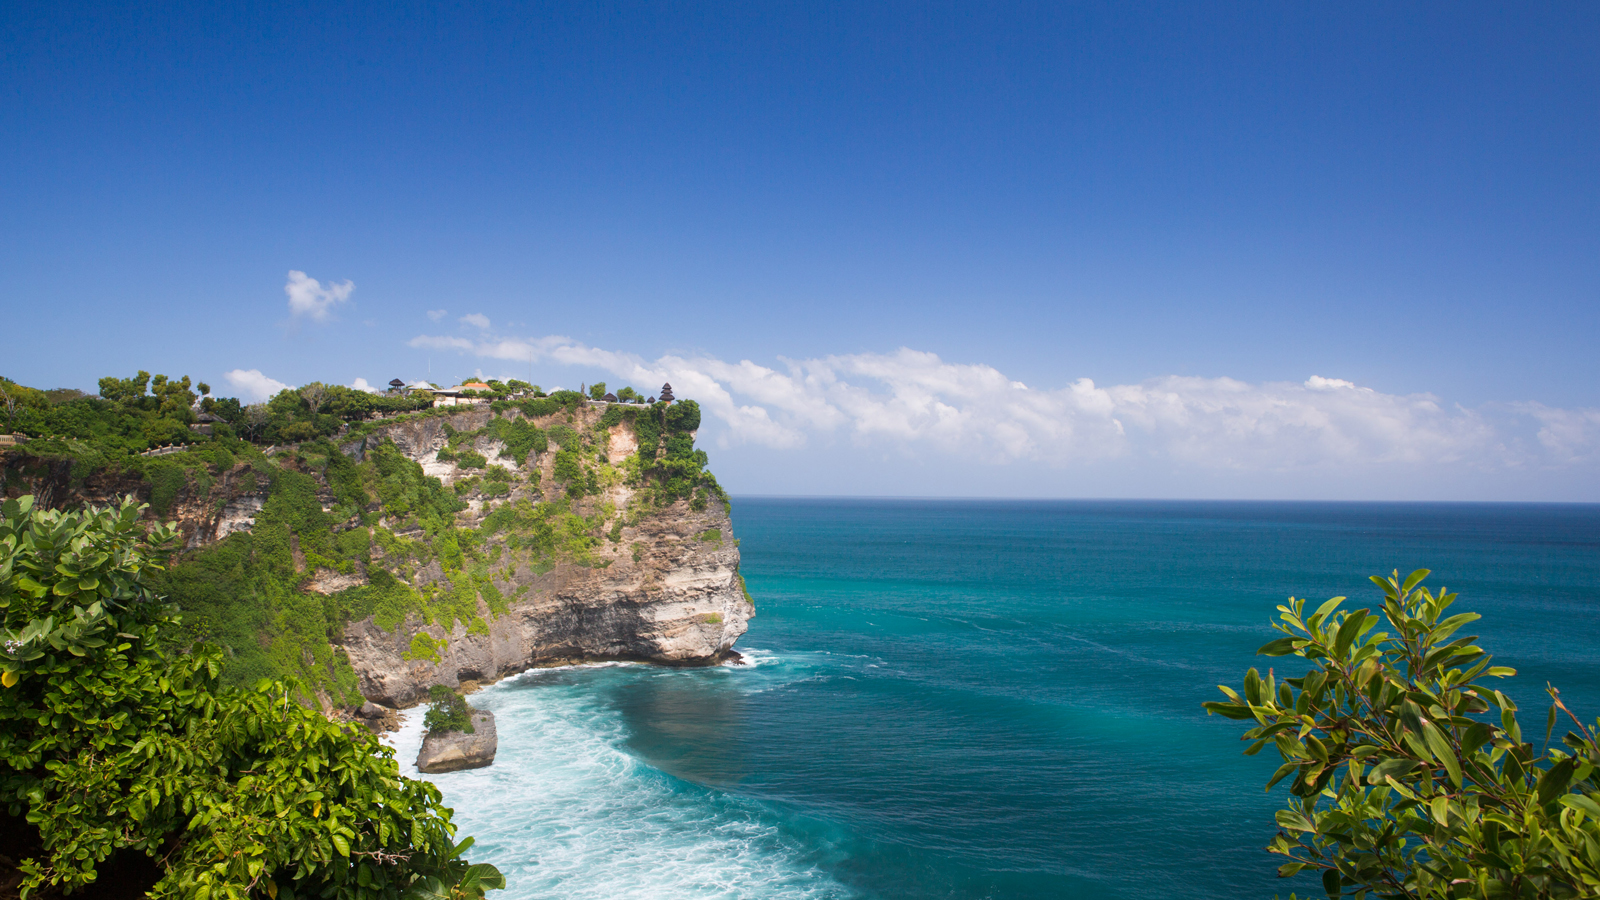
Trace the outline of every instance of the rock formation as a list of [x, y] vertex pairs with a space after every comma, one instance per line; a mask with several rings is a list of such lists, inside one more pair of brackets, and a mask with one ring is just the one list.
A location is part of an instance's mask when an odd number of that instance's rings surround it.
[[[600, 551], [605, 568], [563, 563], [540, 575], [522, 567], [511, 582], [500, 583], [504, 594], [526, 586], [528, 592], [502, 616], [486, 616], [488, 634], [474, 634], [458, 621], [452, 630], [414, 618], [387, 633], [370, 617], [346, 627], [341, 645], [360, 679], [363, 696], [388, 706], [407, 707], [423, 699], [433, 683], [458, 688], [462, 681], [490, 682], [535, 666], [590, 660], [635, 660], [677, 665], [706, 665], [725, 658], [755, 612], [744, 594], [738, 572], [739, 558], [725, 505], [714, 500], [698, 513], [681, 503], [622, 531], [622, 539]], [[438, 661], [405, 658], [418, 632], [428, 634], [445, 646]], [[728, 536], [720, 541], [703, 539], [708, 531]]]
[[483, 710], [474, 710], [472, 714], [473, 733], [454, 732], [427, 733], [415, 763], [420, 773], [433, 774], [486, 767], [492, 764], [497, 750], [497, 735], [493, 713]]

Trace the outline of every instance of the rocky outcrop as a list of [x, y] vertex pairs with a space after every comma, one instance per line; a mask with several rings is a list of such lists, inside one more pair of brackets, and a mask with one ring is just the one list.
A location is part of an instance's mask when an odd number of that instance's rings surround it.
[[428, 733], [425, 737], [416, 761], [418, 772], [433, 774], [486, 767], [492, 764], [497, 750], [497, 735], [493, 713], [482, 710], [474, 710], [472, 715], [473, 733], [458, 732]]
[[[604, 568], [564, 563], [541, 575], [520, 567], [513, 581], [498, 584], [508, 597], [519, 587], [528, 590], [503, 616], [487, 616], [488, 634], [472, 634], [459, 622], [450, 630], [413, 618], [389, 633], [370, 618], [347, 626], [341, 644], [357, 674], [363, 695], [379, 703], [402, 708], [422, 700], [433, 683], [458, 688], [463, 681], [488, 682], [534, 667], [588, 660], [634, 660], [676, 665], [707, 665], [724, 660], [755, 614], [738, 577], [739, 555], [726, 508], [714, 499], [699, 513], [680, 502], [622, 531], [621, 539], [598, 553]], [[406, 659], [414, 635], [422, 631], [445, 646], [438, 661]]]
[[367, 701], [355, 710], [354, 718], [376, 734], [398, 730], [400, 723], [400, 718], [397, 710]]
[[[663, 508], [638, 508], [632, 489], [618, 485], [581, 503], [586, 510], [606, 503], [618, 511], [621, 527], [584, 561], [560, 561], [552, 568], [529, 568], [525, 562], [495, 570], [494, 587], [511, 602], [507, 611], [495, 616], [480, 600], [478, 612], [488, 628], [474, 631], [464, 622], [428, 623], [415, 614], [391, 631], [381, 628], [372, 617], [347, 624], [338, 644], [357, 674], [363, 696], [391, 707], [408, 707], [424, 699], [433, 684], [459, 689], [466, 683], [487, 683], [535, 667], [594, 660], [627, 660], [686, 666], [714, 664], [728, 658], [754, 614], [739, 574], [740, 555], [726, 504], [712, 496], [699, 511], [683, 500]], [[437, 457], [448, 436], [439, 417], [402, 423], [340, 449], [356, 459], [375, 441], [387, 439], [447, 485], [473, 474]], [[505, 501], [558, 497], [553, 470], [555, 445], [545, 454], [529, 457], [521, 474], [539, 473], [534, 487], [520, 487]], [[604, 452], [611, 464], [619, 463], [638, 448], [632, 429], [625, 425], [610, 428]], [[449, 418], [455, 431], [481, 428], [491, 416], [487, 409], [472, 409]], [[414, 573], [410, 580], [417, 587], [439, 583], [444, 576], [435, 560]], [[431, 637], [438, 658], [418, 658], [413, 642], [420, 633]], [[489, 504], [472, 499], [463, 520], [474, 523], [489, 511]], [[601, 411], [584, 409], [570, 425], [592, 427]], [[500, 444], [481, 438], [474, 448], [496, 461]]]

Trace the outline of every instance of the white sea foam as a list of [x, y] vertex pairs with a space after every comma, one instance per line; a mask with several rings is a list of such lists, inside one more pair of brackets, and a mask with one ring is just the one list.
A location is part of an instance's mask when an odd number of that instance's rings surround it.
[[[478, 838], [470, 858], [495, 863], [508, 877], [509, 889], [495, 894], [495, 900], [526, 898], [648, 898], [652, 900], [738, 898], [845, 898], [854, 895], [808, 860], [799, 840], [785, 834], [774, 812], [757, 802], [675, 779], [621, 750], [626, 734], [620, 715], [584, 684], [585, 680], [529, 683], [548, 674], [531, 673], [473, 694], [472, 704], [495, 712], [500, 745], [495, 763], [486, 769], [419, 777], [413, 765], [422, 737], [422, 708], [405, 711], [399, 732], [391, 737], [403, 774], [433, 780], [453, 808], [461, 832]], [[773, 656], [754, 650], [751, 666], [772, 665]], [[714, 677], [731, 671], [700, 670], [699, 675]]]

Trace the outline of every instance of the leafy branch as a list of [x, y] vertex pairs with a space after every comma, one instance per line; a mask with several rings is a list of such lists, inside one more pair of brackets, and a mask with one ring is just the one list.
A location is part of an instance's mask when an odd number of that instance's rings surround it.
[[[1595, 734], [1567, 709], [1553, 686], [1543, 749], [1525, 740], [1511, 698], [1480, 680], [1510, 677], [1515, 670], [1493, 665], [1475, 637], [1456, 634], [1480, 617], [1474, 613], [1446, 614], [1457, 595], [1421, 586], [1429, 571], [1419, 570], [1406, 577], [1372, 578], [1385, 592], [1381, 611], [1340, 609], [1347, 598], [1335, 597], [1311, 612], [1300, 598], [1278, 607], [1282, 636], [1259, 649], [1260, 655], [1300, 657], [1315, 664], [1304, 676], [1277, 681], [1273, 672], [1247, 671], [1241, 690], [1220, 687], [1227, 699], [1203, 704], [1209, 713], [1256, 723], [1242, 737], [1251, 756], [1271, 744], [1283, 760], [1266, 789], [1290, 778], [1288, 807], [1275, 814], [1280, 830], [1267, 849], [1290, 860], [1278, 869], [1282, 877], [1319, 871], [1327, 896], [1415, 898], [1563, 898], [1595, 895], [1600, 889], [1600, 797], [1593, 776], [1600, 760]], [[1551, 746], [1558, 713], [1565, 712], [1578, 728]]]

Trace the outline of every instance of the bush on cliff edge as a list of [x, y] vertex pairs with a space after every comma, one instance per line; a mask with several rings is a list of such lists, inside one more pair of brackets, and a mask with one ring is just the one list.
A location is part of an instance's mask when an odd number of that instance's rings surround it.
[[71, 512], [39, 510], [26, 497], [0, 504], [0, 834], [19, 861], [25, 893], [72, 892], [94, 883], [103, 871], [126, 880], [132, 873], [152, 896], [373, 898], [475, 896], [504, 883], [494, 868], [461, 861], [448, 811], [435, 787], [400, 777], [391, 752], [359, 728], [334, 723], [294, 702], [292, 687], [265, 680], [249, 691], [224, 690], [219, 680], [221, 653], [212, 647], [173, 644], [180, 631], [170, 610], [145, 583], [172, 551], [176, 531], [168, 524], [145, 531], [132, 499], [118, 507]]

